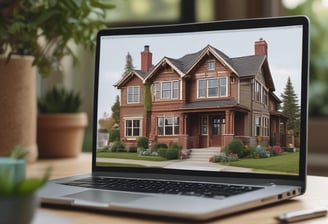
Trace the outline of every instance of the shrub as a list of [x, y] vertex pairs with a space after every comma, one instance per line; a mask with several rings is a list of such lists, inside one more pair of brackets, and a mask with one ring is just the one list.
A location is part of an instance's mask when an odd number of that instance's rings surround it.
[[237, 161], [239, 160], [238, 155], [234, 154], [231, 153], [227, 155], [225, 152], [222, 152], [218, 155], [216, 155], [210, 158], [210, 161], [213, 162], [228, 162]]
[[182, 147], [177, 144], [179, 143], [171, 143], [168, 148], [173, 149], [175, 149], [180, 150], [181, 148]]
[[255, 158], [266, 158], [270, 157], [270, 153], [264, 149], [262, 147], [258, 145], [255, 150]]
[[145, 149], [149, 148], [148, 147], [149, 141], [147, 137], [141, 136], [142, 137], [138, 137], [137, 142], [137, 147], [141, 147]]
[[152, 151], [158, 151], [158, 149], [163, 148], [167, 149], [169, 147], [164, 143], [155, 142], [152, 146]]
[[245, 156], [243, 143], [239, 139], [235, 139], [233, 140], [227, 145], [226, 152], [230, 154], [231, 151], [232, 153], [237, 155], [240, 158], [246, 157]]
[[129, 146], [128, 148], [128, 152], [135, 153], [137, 152], [137, 146]]
[[116, 141], [112, 144], [111, 151], [114, 152], [124, 152], [125, 150], [125, 146], [122, 142], [118, 141]]
[[178, 149], [167, 149], [166, 153], [166, 157], [164, 157], [168, 160], [171, 160], [178, 159], [179, 151]]
[[274, 145], [271, 149], [271, 154], [274, 156], [280, 155], [283, 151], [281, 147], [278, 145]]
[[158, 155], [164, 158], [166, 158], [167, 150], [169, 149], [165, 148], [161, 148], [157, 149], [157, 151]]
[[110, 132], [109, 141], [112, 142], [119, 141], [120, 139], [120, 131], [118, 130], [111, 130]]

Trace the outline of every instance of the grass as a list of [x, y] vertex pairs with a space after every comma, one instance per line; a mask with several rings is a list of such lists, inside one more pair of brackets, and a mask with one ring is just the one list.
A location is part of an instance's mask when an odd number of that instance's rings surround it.
[[283, 153], [282, 155], [268, 158], [254, 159], [242, 159], [238, 161], [231, 162], [226, 164], [222, 163], [222, 165], [227, 165], [239, 167], [250, 168], [255, 169], [253, 170], [257, 172], [272, 171], [276, 172], [287, 173], [298, 174], [299, 170], [299, 152], [294, 152], [296, 153]]
[[113, 167], [113, 166], [118, 167], [145, 167], [145, 166], [138, 164], [133, 164], [119, 163], [103, 162], [97, 162], [97, 166], [101, 166], [106, 167], [110, 166]]
[[113, 158], [124, 159], [139, 160], [156, 161], [166, 161], [166, 159], [160, 156], [139, 156], [139, 154], [137, 153], [118, 152], [117, 152], [98, 152], [97, 155], [97, 157], [102, 158]]

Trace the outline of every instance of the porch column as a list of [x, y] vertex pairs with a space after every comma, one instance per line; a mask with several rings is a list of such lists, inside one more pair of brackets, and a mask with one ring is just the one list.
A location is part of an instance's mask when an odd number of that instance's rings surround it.
[[232, 111], [226, 110], [225, 113], [225, 123], [226, 121], [225, 128], [225, 132], [224, 136], [223, 143], [224, 146], [228, 144], [231, 140], [232, 141], [234, 134], [234, 112]]
[[225, 123], [226, 121], [225, 128], [225, 134], [230, 135], [234, 135], [234, 112], [232, 111], [227, 110], [226, 112], [225, 110]]

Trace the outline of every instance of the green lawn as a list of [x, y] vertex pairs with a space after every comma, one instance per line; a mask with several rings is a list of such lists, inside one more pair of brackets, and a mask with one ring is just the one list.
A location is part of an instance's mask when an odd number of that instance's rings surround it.
[[227, 163], [221, 165], [227, 165], [254, 169], [255, 172], [260, 172], [271, 171], [276, 172], [287, 173], [298, 174], [299, 168], [299, 152], [294, 152], [296, 153], [283, 153], [282, 155], [268, 158], [254, 159], [242, 159], [238, 161]]
[[166, 159], [160, 156], [139, 156], [139, 154], [137, 153], [119, 152], [97, 152], [97, 157], [102, 158], [116, 158], [123, 159], [140, 160], [157, 161], [166, 161]]

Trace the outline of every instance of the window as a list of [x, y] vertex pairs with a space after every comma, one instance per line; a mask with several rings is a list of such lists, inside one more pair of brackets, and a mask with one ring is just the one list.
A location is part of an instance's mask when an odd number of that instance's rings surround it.
[[263, 120], [262, 124], [263, 122], [262, 132], [262, 136], [269, 136], [269, 119], [267, 117], [263, 117], [262, 120]]
[[255, 136], [261, 136], [261, 118], [260, 117], [256, 117], [255, 120]]
[[211, 71], [215, 70], [215, 60], [209, 60], [208, 63], [208, 70]]
[[260, 102], [261, 96], [261, 84], [260, 83], [256, 81], [255, 84], [255, 101]]
[[221, 77], [223, 78], [214, 79], [210, 79], [206, 80], [202, 79], [198, 80], [198, 98], [209, 97], [216, 97], [221, 96], [219, 97], [227, 96], [227, 78], [225, 77]]
[[179, 81], [177, 80], [173, 80], [175, 81], [170, 81], [158, 82], [154, 83], [154, 86], [153, 93], [156, 100], [162, 99], [166, 100], [171, 99], [178, 99], [179, 97]]
[[129, 120], [126, 120], [125, 123], [125, 136], [128, 137], [135, 137], [140, 136], [141, 132], [141, 121], [138, 119], [133, 119]]
[[207, 135], [208, 133], [207, 117], [206, 116], [202, 116], [201, 118], [201, 122], [200, 126], [201, 130], [201, 135]]
[[222, 78], [218, 79], [220, 80], [220, 96], [227, 96], [227, 83], [226, 78]]
[[269, 118], [266, 116], [256, 116], [255, 119], [255, 136], [269, 136]]
[[209, 79], [207, 85], [208, 83], [208, 97], [211, 97], [218, 96], [218, 80], [216, 79]]
[[168, 99], [170, 98], [171, 90], [171, 82], [163, 82], [162, 85], [162, 99]]
[[268, 92], [263, 86], [262, 95], [262, 104], [267, 105], [268, 105]]
[[178, 135], [179, 131], [179, 118], [177, 117], [158, 117], [157, 120], [157, 134], [160, 136], [167, 136]]
[[172, 97], [173, 99], [177, 99], [178, 97], [178, 81], [173, 81], [172, 84], [173, 85], [172, 92]]
[[154, 93], [155, 99], [160, 99], [160, 95], [161, 91], [160, 86], [160, 82], [159, 84], [158, 82], [154, 84]]
[[206, 80], [198, 80], [198, 97], [206, 97]]
[[130, 103], [139, 103], [140, 101], [140, 87], [138, 86], [129, 86], [127, 90], [128, 91], [127, 95], [128, 93], [127, 102]]

